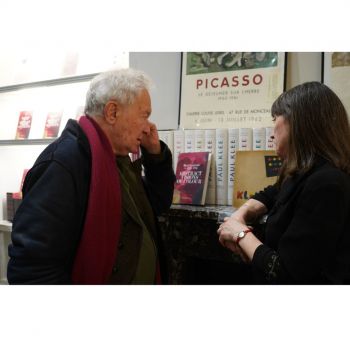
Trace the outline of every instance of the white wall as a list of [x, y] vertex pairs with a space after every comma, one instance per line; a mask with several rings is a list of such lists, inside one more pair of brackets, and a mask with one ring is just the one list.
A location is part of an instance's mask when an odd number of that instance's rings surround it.
[[180, 78], [181, 76], [181, 52], [148, 52], [146, 53], [130, 53], [129, 61], [130, 67], [142, 70], [148, 74], [152, 79], [155, 85], [151, 92], [152, 106], [152, 112], [151, 119], [157, 126], [159, 130], [177, 129], [178, 125], [179, 109]]
[[319, 52], [289, 52], [287, 58], [287, 71], [286, 88], [287, 90], [299, 84], [310, 81], [321, 81], [322, 69], [322, 54]]

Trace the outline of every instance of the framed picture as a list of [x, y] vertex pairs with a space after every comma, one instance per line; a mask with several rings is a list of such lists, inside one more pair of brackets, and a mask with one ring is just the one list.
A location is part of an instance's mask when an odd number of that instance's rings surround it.
[[347, 111], [349, 119], [350, 117], [350, 52], [324, 52], [323, 55], [323, 64], [322, 81], [334, 91], [342, 101]]
[[182, 54], [181, 95], [180, 120], [180, 127], [186, 129], [212, 129], [216, 128], [265, 127], [273, 126], [271, 115], [271, 106], [275, 99], [284, 91], [285, 85], [286, 63], [286, 54], [279, 52], [188, 52]]

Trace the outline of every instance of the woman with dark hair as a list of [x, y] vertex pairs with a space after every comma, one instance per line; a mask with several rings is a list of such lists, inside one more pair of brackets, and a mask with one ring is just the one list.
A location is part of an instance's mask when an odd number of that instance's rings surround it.
[[[288, 284], [341, 284], [349, 282], [350, 274], [350, 129], [348, 116], [342, 103], [335, 93], [325, 85], [317, 82], [308, 82], [295, 87], [279, 96], [272, 106], [271, 114], [275, 122], [274, 135], [277, 154], [284, 160], [277, 183], [258, 192], [221, 225], [218, 231], [220, 244], [240, 255], [244, 261], [251, 262], [255, 283]], [[264, 234], [254, 234], [254, 229], [248, 225], [267, 213], [267, 219]]]

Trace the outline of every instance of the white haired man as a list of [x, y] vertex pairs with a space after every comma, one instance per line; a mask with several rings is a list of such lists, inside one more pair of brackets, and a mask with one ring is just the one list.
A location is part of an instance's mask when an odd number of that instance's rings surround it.
[[[69, 120], [61, 136], [44, 150], [26, 176], [23, 188], [23, 202], [17, 211], [13, 222], [12, 243], [9, 247], [8, 282], [12, 284], [152, 284], [159, 281], [162, 268], [159, 245], [160, 239], [157, 227], [156, 216], [170, 207], [173, 193], [174, 176], [171, 153], [165, 144], [159, 140], [156, 126], [148, 120], [151, 113], [150, 81], [144, 73], [130, 69], [124, 69], [102, 73], [92, 80], [86, 97], [85, 114], [77, 121]], [[128, 154], [137, 152], [141, 148], [142, 158], [132, 163]], [[143, 164], [145, 176], [140, 176]]]

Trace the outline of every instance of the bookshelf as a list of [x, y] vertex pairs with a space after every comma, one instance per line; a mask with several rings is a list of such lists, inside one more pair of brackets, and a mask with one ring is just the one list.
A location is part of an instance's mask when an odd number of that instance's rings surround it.
[[17, 139], [0, 140], [0, 146], [23, 145], [47, 145], [54, 141], [57, 138], [52, 138], [48, 139], [25, 139], [21, 140]]

